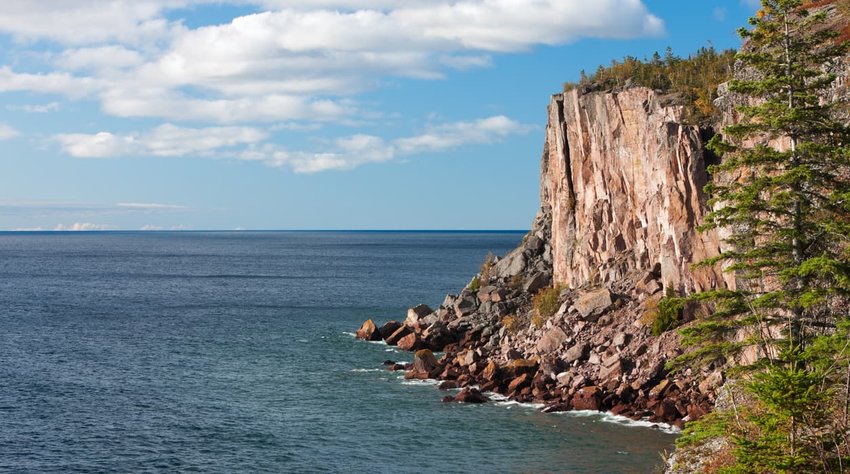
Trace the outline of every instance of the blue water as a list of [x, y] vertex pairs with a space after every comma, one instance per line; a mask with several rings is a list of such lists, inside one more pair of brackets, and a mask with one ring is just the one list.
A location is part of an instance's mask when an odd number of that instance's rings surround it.
[[406, 383], [398, 374], [377, 370], [385, 359], [409, 360], [409, 354], [400, 354], [383, 345], [355, 340], [350, 334], [367, 316], [379, 321], [403, 318], [406, 307], [422, 302], [435, 306], [469, 280], [489, 249], [498, 255], [518, 244], [520, 233], [423, 233], [194, 232], [183, 233], [0, 233], [0, 472], [581, 472], [651, 472], [660, 462], [659, 451], [671, 448], [673, 437], [652, 428], [624, 426], [593, 416], [543, 414], [530, 407], [498, 403], [475, 406], [441, 403], [442, 392], [429, 385]]

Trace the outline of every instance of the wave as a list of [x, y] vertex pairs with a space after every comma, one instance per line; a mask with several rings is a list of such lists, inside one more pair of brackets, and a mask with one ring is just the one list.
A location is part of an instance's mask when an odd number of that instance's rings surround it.
[[657, 429], [665, 433], [672, 434], [678, 434], [682, 431], [678, 427], [660, 422], [653, 422], [644, 419], [636, 420], [620, 415], [615, 415], [611, 413], [587, 410], [574, 410], [576, 411], [558, 412], [554, 414], [569, 416], [580, 417], [596, 418], [600, 421], [604, 422], [617, 424], [623, 426], [649, 428]]

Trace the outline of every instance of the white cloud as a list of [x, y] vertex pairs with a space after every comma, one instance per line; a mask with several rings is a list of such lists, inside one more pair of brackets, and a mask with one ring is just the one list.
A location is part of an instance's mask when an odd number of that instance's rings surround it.
[[718, 6], [714, 8], [713, 13], [713, 17], [718, 21], [725, 21], [727, 14], [727, 10], [723, 7]]
[[[392, 161], [399, 156], [441, 151], [466, 145], [485, 145], [497, 143], [509, 136], [528, 133], [533, 127], [500, 115], [472, 121], [448, 123], [432, 127], [422, 134], [389, 141], [375, 135], [359, 134], [338, 138], [332, 142], [327, 150], [314, 152], [286, 150], [265, 141], [267, 134], [257, 129], [242, 127], [214, 127], [193, 129], [164, 125], [145, 133], [118, 135], [108, 132], [92, 134], [65, 134], [54, 137], [68, 155], [81, 158], [107, 158], [131, 156], [196, 156], [217, 158], [228, 157], [246, 161], [257, 161], [273, 167], [286, 167], [297, 173], [313, 173], [330, 170], [342, 170], [354, 168], [364, 164]], [[182, 206], [138, 203], [119, 203], [117, 207], [127, 209], [182, 209]]]
[[6, 108], [11, 111], [19, 111], [29, 113], [46, 113], [59, 110], [60, 106], [59, 102], [52, 102], [45, 104], [34, 104], [12, 105], [8, 105]]
[[222, 127], [188, 128], [180, 127], [170, 124], [165, 124], [155, 128], [146, 134], [119, 135], [108, 132], [101, 132], [93, 134], [60, 134], [54, 138], [68, 155], [81, 158], [107, 158], [129, 156], [179, 157], [192, 155], [199, 156], [211, 156], [223, 149], [240, 145], [257, 143], [268, 137], [266, 132], [251, 127]]
[[379, 137], [361, 134], [336, 140], [331, 150], [323, 152], [295, 152], [279, 150], [269, 147], [262, 149], [249, 149], [238, 156], [242, 159], [260, 161], [272, 166], [287, 167], [298, 173], [314, 173], [331, 170], [343, 170], [350, 169], [369, 163], [387, 162], [401, 156], [445, 150], [466, 145], [498, 143], [508, 136], [527, 133], [533, 128], [503, 116], [496, 116], [469, 122], [459, 122], [440, 125], [421, 135], [398, 139], [388, 143]]
[[53, 229], [56, 231], [92, 231], [107, 230], [114, 229], [116, 226], [109, 225], [97, 224], [85, 222], [85, 223], [78, 222], [69, 225], [59, 224]]
[[161, 211], [184, 210], [188, 209], [186, 206], [169, 204], [153, 203], [117, 203], [116, 205], [118, 208], [147, 211]]
[[0, 123], [0, 140], [5, 140], [13, 138], [19, 135], [18, 131], [12, 127], [8, 125]]
[[753, 9], [757, 9], [761, 8], [761, 0], [741, 0], [741, 4], [742, 4]]
[[[53, 56], [53, 70], [33, 72], [0, 67], [0, 92], [26, 91], [100, 100], [103, 112], [120, 117], [145, 117], [176, 121], [195, 121], [233, 124], [286, 121], [348, 121], [364, 112], [351, 100], [340, 99], [381, 85], [386, 77], [441, 78], [447, 70], [489, 67], [495, 54], [523, 51], [538, 45], [560, 45], [582, 38], [627, 38], [662, 34], [664, 23], [649, 12], [641, 0], [431, 0], [411, 3], [394, 0], [163, 0], [64, 0], [60, 2], [34, 2], [30, 0], [4, 0], [0, 5], [0, 34], [7, 33], [27, 45], [39, 46], [38, 40], [52, 40], [68, 48]], [[191, 28], [178, 20], [169, 20], [168, 12], [207, 3], [249, 6], [270, 10], [238, 17], [227, 23]], [[106, 136], [99, 138], [111, 147], [127, 147], [125, 142]]]
[[145, 225], [140, 228], [140, 230], [145, 231], [156, 231], [163, 230], [163, 227], [159, 226], [151, 225]]

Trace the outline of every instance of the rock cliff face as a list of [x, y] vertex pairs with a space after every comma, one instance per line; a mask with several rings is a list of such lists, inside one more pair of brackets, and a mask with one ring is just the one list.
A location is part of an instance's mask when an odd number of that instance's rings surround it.
[[619, 91], [583, 93], [575, 90], [553, 96], [549, 108], [541, 177], [541, 206], [552, 215], [551, 245], [555, 282], [573, 288], [614, 282], [635, 271], [647, 271], [660, 266], [661, 283], [678, 291], [704, 290], [724, 283], [721, 272], [711, 269], [693, 270], [690, 265], [720, 252], [720, 240], [715, 232], [697, 233], [696, 227], [706, 213], [704, 187], [708, 179], [706, 168], [709, 157], [704, 149], [705, 133], [696, 127], [684, 125], [682, 106], [666, 104], [664, 98], [648, 88], [637, 87]]

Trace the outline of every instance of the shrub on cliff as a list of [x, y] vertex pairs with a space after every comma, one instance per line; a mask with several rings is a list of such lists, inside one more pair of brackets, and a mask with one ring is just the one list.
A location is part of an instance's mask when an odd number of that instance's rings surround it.
[[696, 53], [685, 58], [676, 56], [669, 47], [663, 59], [657, 51], [650, 59], [642, 59], [627, 55], [622, 61], [613, 60], [609, 66], [601, 66], [593, 73], [588, 75], [582, 70], [580, 82], [568, 82], [563, 85], [565, 91], [593, 84], [602, 89], [622, 87], [630, 83], [673, 94], [679, 97], [685, 107], [688, 120], [694, 123], [713, 121], [718, 114], [712, 102], [717, 98], [717, 87], [731, 78], [736, 54], [734, 50], [717, 51], [711, 46], [699, 49]]
[[563, 288], [559, 285], [554, 287], [541, 289], [532, 299], [532, 308], [531, 321], [537, 328], [542, 327], [549, 318], [556, 313], [560, 306], [560, 294]]

